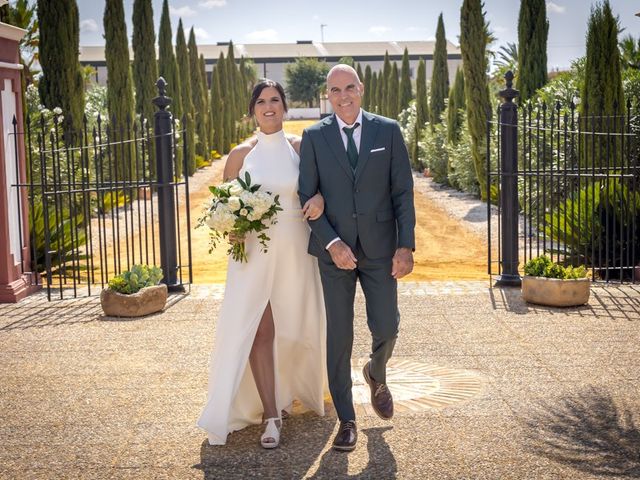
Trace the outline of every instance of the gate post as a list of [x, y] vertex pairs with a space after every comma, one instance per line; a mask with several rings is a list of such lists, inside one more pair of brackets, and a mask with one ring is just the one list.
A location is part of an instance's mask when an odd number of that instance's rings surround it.
[[501, 172], [500, 205], [502, 213], [501, 220], [501, 259], [502, 271], [496, 283], [497, 285], [512, 286], [521, 286], [521, 278], [518, 272], [519, 258], [518, 232], [519, 226], [519, 209], [517, 179], [518, 167], [518, 115], [517, 106], [513, 101], [520, 93], [512, 87], [514, 75], [510, 70], [505, 74], [506, 88], [498, 93], [504, 102], [500, 106], [499, 124], [501, 131]]
[[0, 303], [15, 303], [40, 288], [33, 284], [35, 272], [32, 272], [29, 228], [28, 201], [25, 189], [16, 185], [26, 183], [26, 159], [23, 126], [21, 71], [23, 67], [19, 62], [19, 42], [27, 31], [4, 23], [0, 23], [0, 181]]
[[177, 270], [178, 266], [177, 257], [176, 221], [175, 216], [175, 195], [173, 159], [173, 142], [172, 115], [170, 111], [165, 110], [171, 103], [171, 98], [166, 96], [166, 81], [161, 76], [157, 81], [159, 95], [152, 100], [154, 104], [158, 109], [154, 115], [154, 124], [157, 183], [158, 210], [159, 216], [159, 238], [161, 265], [164, 276], [162, 282], [166, 284], [170, 291], [184, 291], [182, 284], [178, 283]]

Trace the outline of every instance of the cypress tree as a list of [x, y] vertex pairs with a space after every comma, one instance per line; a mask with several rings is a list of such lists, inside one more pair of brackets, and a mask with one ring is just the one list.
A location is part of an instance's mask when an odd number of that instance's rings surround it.
[[241, 123], [242, 137], [243, 139], [249, 135], [249, 122], [246, 121], [247, 112], [249, 100], [249, 87], [248, 83], [246, 61], [244, 56], [241, 56], [239, 65], [240, 85], [240, 94], [239, 98], [241, 99], [239, 104], [240, 108], [242, 122]]
[[79, 44], [79, 15], [76, 0], [37, 0], [37, 10], [39, 29], [39, 60], [42, 70], [42, 76], [39, 82], [39, 91], [42, 102], [49, 109], [60, 107], [67, 120], [75, 131], [81, 130], [84, 107], [84, 87], [80, 64], [78, 60]]
[[392, 69], [388, 51], [386, 51], [385, 54], [382, 73], [382, 83], [379, 78], [381, 92], [380, 103], [380, 114], [384, 116], [389, 116], [387, 109], [388, 101], [388, 95], [390, 78], [392, 71]]
[[464, 0], [461, 8], [460, 37], [460, 47], [462, 52], [465, 89], [465, 97], [467, 101], [467, 120], [472, 143], [472, 154], [476, 175], [479, 185], [482, 200], [487, 200], [486, 179], [486, 126], [487, 118], [491, 113], [491, 109], [486, 75], [487, 69], [487, 58], [486, 51], [487, 41], [489, 37], [481, 0]]
[[[158, 39], [159, 50], [158, 59], [159, 57], [158, 65], [159, 75], [164, 78], [167, 84], [166, 89], [166, 95], [172, 99], [170, 110], [175, 119], [182, 121], [182, 99], [181, 80], [179, 75], [177, 62], [172, 43], [172, 34], [168, 4], [168, 0], [164, 0], [162, 9]], [[175, 168], [175, 173], [179, 178], [182, 174], [183, 166], [183, 149], [176, 149]]]
[[[106, 0], [103, 20], [105, 35], [105, 58], [108, 72], [107, 93], [107, 106], [111, 120], [116, 122], [111, 125], [119, 139], [123, 128], [126, 132], [128, 122], [132, 122], [134, 109], [132, 81], [129, 59], [129, 53], [123, 4], [122, 0]], [[118, 170], [117, 175], [119, 179], [131, 179], [135, 174], [135, 168], [129, 163], [134, 160], [128, 143], [125, 149], [114, 149], [114, 155]]]
[[360, 63], [358, 63], [356, 68], [356, 72], [360, 81], [363, 82], [364, 78], [364, 76]]
[[186, 163], [189, 175], [194, 174], [196, 167], [195, 152], [195, 121], [194, 123], [195, 111], [193, 101], [193, 94], [191, 86], [191, 81], [192, 75], [187, 46], [182, 22], [180, 18], [178, 25], [176, 37], [176, 59], [178, 67], [179, 77], [184, 80], [181, 84], [182, 92], [182, 98], [183, 118], [186, 123], [183, 127], [186, 129], [184, 137], [187, 143], [187, 156]]
[[422, 130], [425, 124], [429, 119], [429, 113], [426, 80], [426, 65], [425, 60], [421, 58], [418, 65], [416, 81], [416, 123], [419, 129]]
[[[615, 121], [615, 116], [620, 115], [625, 111], [624, 96], [622, 84], [620, 53], [618, 47], [619, 22], [613, 14], [608, 0], [592, 8], [587, 32], [585, 78], [581, 93], [580, 113], [586, 117], [582, 120], [582, 132], [595, 132], [620, 131], [623, 122]], [[614, 147], [608, 136], [585, 134], [583, 139], [582, 160], [584, 166], [602, 166], [611, 160], [620, 162], [620, 144]]]
[[364, 80], [364, 92], [362, 104], [365, 111], [370, 111], [371, 99], [372, 98], [371, 91], [372, 83], [371, 85], [372, 79], [372, 73], [371, 68], [368, 64], [365, 69]]
[[399, 99], [399, 88], [398, 69], [397, 64], [398, 63], [394, 62], [389, 79], [389, 83], [387, 85], [387, 95], [386, 116], [390, 118], [396, 119], [398, 115]]
[[399, 112], [405, 110], [409, 105], [412, 99], [412, 91], [411, 84], [410, 71], [409, 56], [407, 48], [405, 46], [402, 62], [400, 81], [399, 104]]
[[135, 111], [147, 120], [152, 121], [154, 110], [152, 99], [156, 96], [157, 92], [155, 85], [158, 75], [155, 48], [155, 34], [153, 20], [152, 0], [134, 0], [132, 22], [133, 26], [132, 43], [134, 57], [132, 66], [132, 70], [135, 89]]
[[448, 141], [453, 144], [457, 144], [459, 140], [459, 134], [461, 126], [462, 117], [460, 111], [465, 109], [464, 75], [462, 70], [459, 67], [456, 72], [454, 83], [450, 90], [447, 115], [447, 133]]
[[230, 41], [228, 48], [226, 63], [227, 73], [227, 90], [229, 98], [231, 118], [230, 128], [231, 136], [231, 141], [236, 144], [239, 143], [239, 136], [236, 121], [241, 117], [240, 102], [238, 96], [239, 85], [238, 84], [238, 72], [234, 54], [234, 46], [232, 41]]
[[373, 72], [371, 77], [370, 88], [369, 107], [370, 111], [374, 113], [378, 113], [378, 72]]
[[377, 101], [376, 110], [379, 115], [384, 115], [385, 107], [386, 109], [384, 90], [386, 81], [385, 80], [383, 71], [380, 71], [378, 74], [377, 90], [376, 99]]
[[414, 128], [414, 134], [413, 141], [411, 145], [411, 156], [414, 168], [421, 169], [421, 163], [419, 157], [419, 151], [418, 144], [422, 131], [425, 127], [425, 123], [429, 120], [428, 113], [428, 101], [426, 81], [426, 64], [423, 58], [421, 58], [418, 64], [416, 79], [416, 120]]
[[210, 86], [208, 81], [208, 77], [206, 71], [206, 62], [203, 54], [200, 54], [199, 58], [201, 78], [202, 77], [203, 92], [205, 104], [205, 109], [207, 128], [207, 143], [209, 150], [205, 158], [210, 158], [210, 152], [213, 147], [213, 126], [211, 122], [211, 118], [210, 109], [211, 108], [209, 91], [210, 93]]
[[449, 88], [449, 78], [447, 62], [447, 54], [446, 39], [442, 12], [438, 19], [433, 64], [433, 70], [431, 82], [431, 92], [430, 107], [431, 123], [432, 127], [436, 124], [441, 122], [441, 115], [445, 108], [445, 99], [448, 94]]
[[191, 87], [194, 109], [194, 119], [198, 140], [195, 147], [195, 153], [206, 159], [208, 150], [208, 135], [207, 124], [208, 112], [206, 111], [205, 90], [194, 30], [192, 26], [189, 34], [188, 49], [189, 61], [191, 76]]
[[227, 153], [231, 150], [231, 145], [235, 133], [234, 114], [232, 110], [231, 96], [229, 92], [229, 88], [228, 84], [229, 80], [227, 72], [227, 63], [221, 51], [220, 53], [217, 64], [220, 86], [221, 110], [223, 117], [223, 133], [222, 138], [223, 152]]
[[[133, 26], [132, 43], [134, 57], [132, 67], [133, 80], [135, 89], [135, 112], [152, 125], [155, 108], [151, 100], [156, 96], [157, 90], [155, 86], [158, 76], [155, 47], [155, 34], [153, 20], [152, 0], [134, 0], [132, 22]], [[150, 178], [155, 178], [156, 163], [155, 158], [155, 142], [151, 141], [149, 147], [148, 165]]]
[[218, 63], [212, 72], [211, 80], [210, 101], [210, 109], [211, 127], [213, 131], [213, 135], [212, 148], [222, 155], [224, 151], [224, 117], [220, 79], [220, 68]]
[[520, 100], [523, 101], [532, 97], [536, 91], [547, 83], [547, 42], [549, 25], [546, 15], [546, 0], [521, 0], [518, 22], [518, 62], [516, 82]]

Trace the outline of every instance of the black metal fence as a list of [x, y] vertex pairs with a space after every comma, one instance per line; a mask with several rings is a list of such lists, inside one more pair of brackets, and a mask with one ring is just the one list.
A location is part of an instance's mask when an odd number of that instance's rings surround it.
[[181, 169], [185, 177], [179, 178], [176, 160], [186, 159], [185, 131], [166, 109], [171, 101], [164, 94], [164, 80], [160, 79], [158, 83], [160, 95], [153, 101], [159, 108], [152, 122], [145, 119], [83, 118], [80, 130], [70, 120], [52, 111], [26, 120], [26, 132], [14, 122], [14, 136], [25, 135], [27, 182], [21, 184], [19, 171], [13, 186], [20, 199], [19, 190], [27, 189], [30, 232], [31, 260], [29, 266], [22, 261], [23, 273], [31, 273], [32, 282], [46, 288], [48, 297], [66, 298], [94, 294], [107, 286], [109, 279], [136, 264], [161, 265], [165, 275], [163, 282], [173, 289], [181, 289], [192, 282], [191, 261], [191, 225], [189, 209], [189, 181], [186, 168]]
[[595, 281], [639, 281], [640, 259], [640, 108], [630, 100], [607, 115], [589, 110], [589, 105], [570, 104], [538, 105], [528, 104], [519, 108], [512, 102], [517, 94], [508, 78], [507, 88], [501, 94], [505, 102], [498, 108], [497, 129], [488, 128], [487, 142], [498, 142], [497, 158], [488, 157], [488, 186], [494, 198], [498, 199], [497, 222], [489, 217], [489, 275], [499, 275], [503, 283], [518, 283], [520, 269], [530, 259], [546, 253], [555, 261], [567, 265], [586, 265]]

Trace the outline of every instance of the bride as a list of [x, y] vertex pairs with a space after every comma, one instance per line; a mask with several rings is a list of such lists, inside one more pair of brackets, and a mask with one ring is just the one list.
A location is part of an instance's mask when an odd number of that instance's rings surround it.
[[263, 253], [255, 235], [248, 235], [245, 241], [248, 263], [240, 263], [229, 260], [225, 291], [216, 326], [216, 339], [210, 362], [208, 400], [196, 425], [207, 431], [210, 445], [225, 444], [228, 433], [256, 423], [264, 422], [266, 426], [260, 441], [263, 448], [276, 448], [279, 444], [282, 425], [281, 410], [290, 411], [293, 400], [297, 399], [320, 415], [324, 413], [325, 356], [326, 320], [319, 273], [315, 259], [306, 252], [310, 233], [305, 218], [319, 218], [324, 208], [323, 198], [318, 194], [308, 201], [301, 211], [297, 190], [300, 138], [286, 136], [283, 130], [283, 119], [287, 108], [284, 90], [279, 83], [264, 78], [254, 87], [249, 106], [249, 114], [255, 117], [260, 129], [255, 140], [237, 146], [229, 153], [224, 170], [225, 181], [250, 173], [253, 183], [262, 185], [261, 189], [279, 195], [282, 210], [277, 216], [277, 223], [269, 228], [268, 252]]

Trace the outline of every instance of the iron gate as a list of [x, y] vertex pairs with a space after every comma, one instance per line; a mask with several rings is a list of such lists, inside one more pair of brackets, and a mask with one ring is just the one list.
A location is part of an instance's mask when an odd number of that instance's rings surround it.
[[14, 136], [25, 135], [27, 183], [20, 183], [20, 173], [17, 168], [15, 187], [19, 199], [22, 188], [27, 190], [31, 256], [30, 265], [20, 259], [23, 273], [31, 273], [32, 283], [43, 285], [50, 300], [54, 295], [61, 299], [94, 294], [107, 286], [109, 279], [136, 264], [161, 265], [164, 273], [163, 282], [176, 291], [192, 283], [191, 256], [191, 228], [188, 171], [184, 162], [187, 157], [186, 131], [166, 108], [172, 102], [165, 94], [164, 79], [158, 79], [159, 96], [153, 101], [159, 109], [151, 122], [144, 119], [88, 118], [85, 114], [80, 129], [72, 127], [72, 120], [54, 112], [45, 112], [26, 121], [26, 131], [21, 131], [14, 119]]

